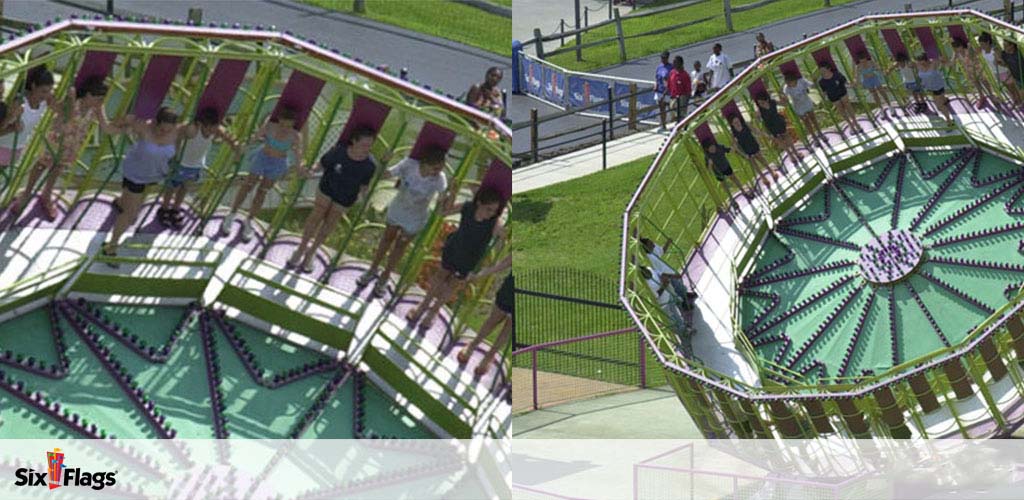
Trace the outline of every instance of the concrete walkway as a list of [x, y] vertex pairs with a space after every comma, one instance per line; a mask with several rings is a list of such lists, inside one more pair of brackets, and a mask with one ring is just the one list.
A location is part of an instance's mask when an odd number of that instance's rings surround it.
[[674, 393], [668, 386], [658, 388], [632, 391], [594, 399], [577, 401], [514, 416], [512, 420], [512, 434], [515, 439], [557, 439], [562, 438], [585, 439], [703, 439], [702, 435]]
[[[521, 168], [513, 170], [513, 193], [520, 193], [573, 179], [598, 172], [603, 169], [602, 146], [598, 144], [584, 149]], [[656, 154], [667, 139], [667, 133], [643, 131], [607, 143], [607, 168], [612, 168], [629, 162], [641, 157]]]

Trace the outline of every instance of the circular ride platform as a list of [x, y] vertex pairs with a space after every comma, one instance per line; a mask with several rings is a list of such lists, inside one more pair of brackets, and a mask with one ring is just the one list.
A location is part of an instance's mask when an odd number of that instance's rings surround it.
[[[705, 164], [702, 143], [731, 144], [727, 120], [734, 116], [761, 126], [752, 100], [763, 93], [778, 96], [785, 76], [796, 74], [813, 81], [815, 67], [826, 61], [854, 81], [853, 54], [866, 53], [883, 68], [899, 54], [926, 52], [934, 59], [950, 50], [953, 38], [976, 44], [977, 35], [986, 31], [1005, 43], [1014, 43], [1024, 32], [973, 10], [865, 16], [762, 57], [677, 125], [628, 206], [624, 231], [622, 298], [683, 404], [707, 437], [996, 437], [1008, 435], [1024, 421], [1024, 322], [1019, 314], [1024, 306], [1024, 149], [1024, 125], [1003, 91], [981, 103], [971, 78], [995, 79], [993, 74], [964, 75], [960, 64], [950, 64], [946, 77], [956, 123], [950, 127], [934, 109], [921, 114], [898, 106], [878, 106], [860, 86], [849, 89], [862, 132], [853, 133], [832, 105], [818, 101], [815, 112], [824, 126], [825, 144], [813, 139], [788, 104], [779, 104], [802, 156], [794, 159], [769, 142], [760, 144], [770, 163], [785, 165], [781, 178], [762, 188], [762, 179], [772, 180], [737, 153], [729, 156], [740, 182], [757, 188], [755, 197], [733, 192], [733, 185], [716, 182]], [[673, 309], [673, 297], [657, 297], [640, 272], [650, 258], [638, 239], [675, 242], [662, 257], [698, 295], [692, 321]], [[888, 86], [898, 100], [908, 99], [895, 79]]]

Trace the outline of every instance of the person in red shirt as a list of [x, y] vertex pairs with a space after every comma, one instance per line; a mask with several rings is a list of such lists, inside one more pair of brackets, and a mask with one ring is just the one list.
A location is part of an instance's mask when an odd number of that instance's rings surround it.
[[670, 97], [676, 101], [676, 122], [680, 121], [686, 112], [691, 94], [691, 80], [689, 75], [684, 68], [684, 59], [680, 56], [676, 56], [673, 61], [673, 69], [670, 71], [667, 84]]

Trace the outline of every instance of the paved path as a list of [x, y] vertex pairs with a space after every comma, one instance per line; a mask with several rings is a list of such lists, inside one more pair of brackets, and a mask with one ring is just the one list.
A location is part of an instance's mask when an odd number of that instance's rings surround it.
[[[229, 23], [275, 25], [283, 31], [290, 30], [304, 37], [309, 37], [374, 64], [387, 64], [393, 69], [408, 68], [410, 78], [442, 89], [454, 95], [461, 95], [472, 83], [482, 81], [486, 68], [494, 66], [510, 69], [510, 58], [458, 43], [361, 18], [310, 6], [294, 0], [209, 0], [201, 2], [138, 0], [118, 0], [114, 3], [117, 10], [129, 13], [184, 20], [190, 6], [200, 6], [203, 10], [203, 20]], [[52, 0], [5, 0], [4, 15], [31, 22], [43, 22], [58, 16], [68, 18], [71, 14], [90, 15], [96, 13], [73, 4], [104, 10], [105, 2], [97, 0], [75, 0], [65, 3]], [[506, 78], [503, 87], [509, 88], [510, 79]]]
[[[602, 157], [602, 146], [598, 144], [587, 148], [531, 165], [513, 170], [513, 193], [520, 193], [569, 180], [598, 172], [605, 168]], [[629, 162], [641, 157], [656, 154], [667, 139], [667, 133], [647, 132], [639, 132], [607, 143], [607, 168], [615, 167]]]
[[[567, 24], [573, 26], [575, 22], [574, 0], [513, 0], [513, 20], [512, 37], [517, 40], [526, 41], [534, 38], [533, 29], [539, 27], [543, 35], [549, 35], [558, 31], [560, 19], [564, 19]], [[592, 24], [609, 19], [608, 0], [580, 0], [581, 26], [584, 25], [584, 9], [589, 10], [589, 19]], [[558, 47], [559, 41], [545, 43], [545, 49]], [[620, 6], [620, 15], [626, 15], [631, 9], [627, 6]]]
[[512, 420], [512, 434], [515, 439], [702, 439], [702, 435], [674, 393], [668, 386], [658, 388], [632, 391], [599, 398], [572, 402], [515, 416]]

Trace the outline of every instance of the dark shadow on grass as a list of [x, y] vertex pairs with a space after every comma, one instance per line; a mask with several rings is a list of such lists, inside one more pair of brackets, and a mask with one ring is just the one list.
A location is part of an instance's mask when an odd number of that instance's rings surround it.
[[551, 210], [554, 202], [546, 200], [542, 201], [527, 197], [517, 198], [515, 205], [516, 209], [512, 218], [512, 222], [537, 224], [545, 221]]

